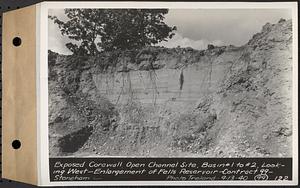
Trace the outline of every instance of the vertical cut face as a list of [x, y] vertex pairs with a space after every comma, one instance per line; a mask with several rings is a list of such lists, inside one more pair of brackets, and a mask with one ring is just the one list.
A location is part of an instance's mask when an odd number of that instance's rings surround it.
[[207, 45], [203, 50], [183, 47], [171, 48], [164, 46], [153, 46], [142, 48], [121, 50], [117, 49], [95, 53], [65, 55], [49, 51], [48, 57], [49, 75], [49, 126], [50, 156], [129, 156], [174, 157], [178, 156], [237, 157], [291, 156], [292, 122], [292, 97], [291, 93], [292, 85], [292, 33], [291, 20], [281, 20], [275, 24], [266, 24], [261, 31], [253, 36], [248, 43], [238, 47], [231, 45], [220, 46], [211, 44]]

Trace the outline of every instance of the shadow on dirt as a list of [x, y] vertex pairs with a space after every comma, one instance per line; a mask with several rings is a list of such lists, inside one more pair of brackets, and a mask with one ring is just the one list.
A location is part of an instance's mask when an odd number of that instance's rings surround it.
[[58, 140], [58, 144], [60, 149], [60, 152], [65, 153], [73, 153], [75, 152], [82, 147], [92, 134], [93, 132], [93, 127], [89, 126], [87, 126], [77, 131], [67, 135], [63, 137]]

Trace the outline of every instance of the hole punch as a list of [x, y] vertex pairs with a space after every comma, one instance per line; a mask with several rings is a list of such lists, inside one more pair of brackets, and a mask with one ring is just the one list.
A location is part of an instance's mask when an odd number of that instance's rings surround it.
[[12, 147], [15, 149], [19, 149], [21, 146], [21, 142], [18, 140], [14, 140], [12, 143]]
[[17, 37], [16, 36], [13, 40], [13, 45], [16, 46], [20, 46], [22, 42], [21, 38]]

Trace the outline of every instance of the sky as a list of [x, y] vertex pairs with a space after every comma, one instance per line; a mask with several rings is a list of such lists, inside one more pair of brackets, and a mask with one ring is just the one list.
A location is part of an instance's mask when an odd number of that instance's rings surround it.
[[[176, 26], [177, 30], [174, 37], [166, 42], [159, 43], [158, 45], [170, 48], [179, 46], [182, 47], [190, 47], [201, 50], [206, 49], [208, 44], [211, 44], [219, 46], [226, 45], [231, 45], [240, 46], [246, 44], [254, 34], [260, 32], [264, 24], [268, 23], [277, 23], [281, 18], [288, 19], [292, 18], [291, 10], [287, 9], [170, 9], [168, 13], [165, 17], [165, 22], [170, 26]], [[56, 24], [49, 20], [48, 25], [48, 46], [50, 50], [63, 54], [72, 54], [65, 46], [65, 44], [71, 41], [66, 36], [62, 36]], [[49, 15], [54, 15], [63, 20], [67, 19], [64, 13], [63, 9], [49, 9]]]

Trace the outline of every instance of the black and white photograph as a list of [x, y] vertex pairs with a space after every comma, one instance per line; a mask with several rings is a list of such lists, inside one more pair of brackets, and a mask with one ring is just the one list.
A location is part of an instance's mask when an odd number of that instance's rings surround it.
[[293, 17], [291, 9], [279, 8], [246, 8], [207, 9], [141, 8], [60, 8], [48, 10], [48, 111], [49, 157], [156, 157], [235, 158], [268, 157], [289, 158], [293, 156], [293, 49]]

